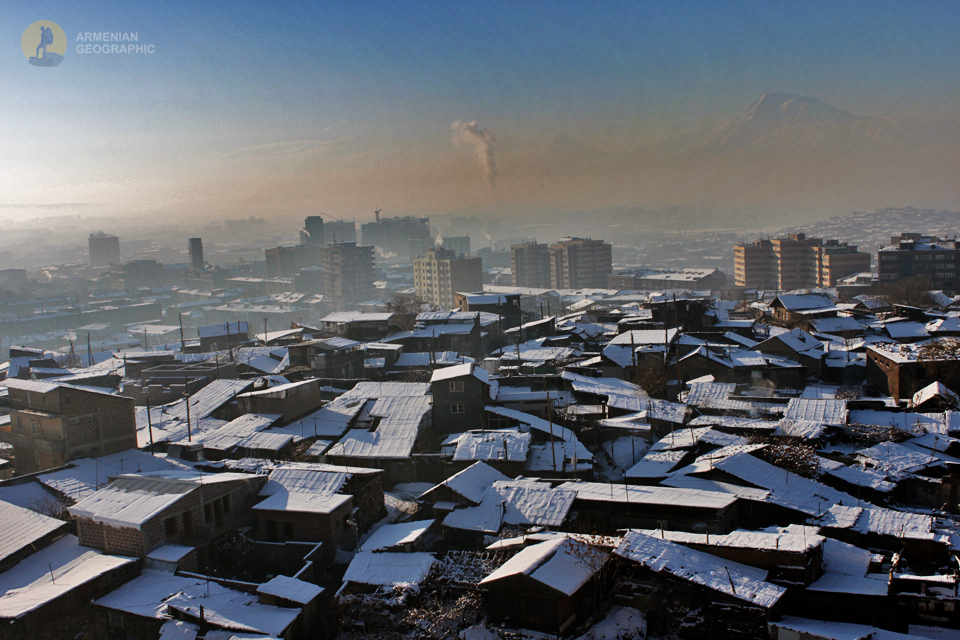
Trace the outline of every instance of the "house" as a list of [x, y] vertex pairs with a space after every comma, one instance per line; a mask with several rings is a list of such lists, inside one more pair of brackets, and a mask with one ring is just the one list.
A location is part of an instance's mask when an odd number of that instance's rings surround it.
[[439, 517], [460, 506], [477, 506], [481, 502], [484, 492], [496, 482], [509, 481], [509, 477], [482, 461], [478, 461], [464, 469], [450, 476], [442, 482], [421, 494], [417, 499], [420, 504], [431, 506], [435, 515]]
[[137, 447], [137, 426], [134, 400], [102, 391], [67, 384], [14, 379], [9, 379], [4, 382], [9, 392], [10, 423], [0, 429], [0, 441], [13, 446], [18, 475], [58, 467], [74, 459], [84, 457], [99, 457]]
[[364, 353], [361, 348], [362, 343], [343, 337], [310, 340], [288, 345], [290, 367], [302, 367], [310, 370], [313, 375], [319, 378], [359, 378], [363, 376], [364, 368]]
[[836, 317], [839, 310], [832, 299], [823, 294], [785, 294], [777, 297], [769, 305], [777, 318], [783, 320]]
[[68, 534], [30, 555], [0, 575], [0, 620], [5, 638], [73, 637], [78, 629], [84, 627], [91, 617], [90, 601], [106, 594], [136, 575], [136, 558], [112, 555], [81, 545], [75, 535]]
[[681, 531], [708, 532], [715, 534], [728, 533], [737, 527], [737, 496], [724, 492], [656, 486], [625, 485], [584, 482], [567, 482], [556, 487], [561, 490], [573, 492], [576, 497], [572, 506], [584, 523], [589, 523], [591, 530], [607, 534], [626, 528], [663, 528]]
[[435, 370], [431, 377], [431, 392], [433, 396], [433, 429], [439, 433], [445, 434], [483, 428], [484, 424], [484, 406], [495, 397], [497, 383], [491, 383], [489, 372], [473, 363], [466, 363]]
[[478, 583], [486, 591], [488, 600], [487, 613], [495, 623], [562, 636], [570, 627], [590, 614], [599, 604], [594, 597], [596, 593], [593, 582], [609, 556], [609, 552], [572, 537], [561, 536], [553, 540], [528, 546]]
[[377, 341], [387, 336], [392, 331], [391, 323], [394, 318], [395, 313], [364, 313], [352, 311], [342, 311], [328, 314], [320, 320], [320, 327], [324, 332], [334, 334], [352, 340], [364, 342]]
[[167, 544], [179, 544], [197, 548], [197, 562], [200, 567], [217, 554], [216, 545], [210, 544], [214, 539], [249, 523], [254, 499], [264, 481], [263, 477], [246, 474], [227, 473], [206, 475], [192, 472], [160, 472], [156, 474], [121, 475], [104, 488], [80, 500], [68, 510], [76, 519], [78, 536], [81, 544], [104, 552], [142, 558], [155, 549]]
[[635, 593], [642, 596], [654, 610], [661, 610], [667, 602], [681, 603], [691, 609], [702, 607], [713, 628], [713, 637], [719, 637], [744, 623], [760, 628], [761, 634], [766, 622], [778, 617], [781, 601], [787, 589], [767, 581], [768, 571], [706, 553], [639, 531], [628, 531], [613, 553], [625, 560], [628, 573], [627, 584], [634, 584]]
[[0, 500], [0, 573], [7, 570], [39, 549], [47, 547], [67, 534], [68, 523], [62, 520], [52, 518], [22, 507]]
[[322, 404], [320, 379], [309, 379], [303, 381], [287, 383], [261, 390], [249, 391], [237, 396], [237, 400], [241, 414], [257, 413], [279, 415], [283, 421], [289, 422], [316, 410]]
[[807, 368], [808, 375], [819, 376], [822, 370], [824, 360], [826, 356], [826, 351], [822, 343], [804, 330], [798, 328], [790, 331], [774, 335], [755, 346], [752, 350], [767, 354], [783, 356], [796, 361]]
[[869, 385], [889, 395], [898, 401], [909, 399], [933, 382], [940, 382], [949, 390], [960, 390], [960, 361], [946, 355], [924, 355], [917, 346], [905, 344], [889, 344], [877, 343], [866, 346], [866, 380]]
[[363, 414], [351, 425], [351, 429], [325, 453], [326, 460], [333, 464], [384, 469], [386, 473], [385, 481], [389, 483], [415, 481], [417, 472], [412, 457], [414, 447], [421, 432], [431, 428], [432, 405], [430, 396], [426, 395], [429, 385], [421, 383], [364, 383], [359, 384], [340, 398], [344, 401], [364, 400]]

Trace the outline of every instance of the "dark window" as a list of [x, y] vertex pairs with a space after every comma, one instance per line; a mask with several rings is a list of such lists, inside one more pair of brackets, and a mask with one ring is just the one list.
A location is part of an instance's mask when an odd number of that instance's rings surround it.
[[283, 522], [283, 534], [286, 539], [292, 539], [294, 535], [294, 527], [292, 522]]
[[465, 404], [451, 404], [451, 413], [458, 414], [465, 413]]
[[460, 392], [464, 391], [464, 381], [451, 381], [449, 384], [449, 391], [453, 393]]
[[230, 506], [230, 497], [229, 495], [225, 495], [222, 499], [223, 503], [223, 509], [224, 513], [230, 513], [231, 509]]
[[167, 536], [172, 536], [176, 535], [178, 529], [177, 524], [177, 517], [170, 517], [165, 520], [165, 532]]

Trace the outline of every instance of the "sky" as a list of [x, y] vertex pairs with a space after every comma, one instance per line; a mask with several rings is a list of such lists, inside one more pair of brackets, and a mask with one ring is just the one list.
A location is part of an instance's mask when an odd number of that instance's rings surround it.
[[[359, 0], [350, 2], [155, 3], [43, 2], [7, 4], [0, 30], [0, 134], [4, 156], [0, 171], [0, 220], [36, 215], [37, 205], [61, 205], [56, 211], [203, 218], [285, 214], [306, 209], [335, 216], [364, 217], [380, 206], [394, 212], [490, 211], [537, 207], [667, 203], [682, 190], [631, 189], [630, 170], [621, 168], [618, 179], [607, 181], [582, 171], [582, 149], [558, 160], [553, 182], [542, 172], [542, 155], [560, 135], [599, 154], [625, 154], [718, 125], [769, 91], [811, 96], [857, 115], [960, 119], [960, 2], [669, 2], [467, 1], [419, 2]], [[61, 26], [68, 42], [63, 62], [52, 69], [30, 65], [20, 46], [24, 30], [39, 19]], [[153, 45], [153, 53], [79, 54], [78, 33], [137, 33], [138, 44]], [[483, 140], [453, 125], [468, 122]], [[483, 153], [496, 161], [493, 179]], [[948, 188], [936, 197], [949, 202], [953, 195]]]

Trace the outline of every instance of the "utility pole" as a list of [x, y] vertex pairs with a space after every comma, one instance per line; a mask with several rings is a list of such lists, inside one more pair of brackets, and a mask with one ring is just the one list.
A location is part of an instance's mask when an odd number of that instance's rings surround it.
[[188, 435], [188, 442], [192, 442], [191, 426], [190, 419], [190, 395], [188, 389], [188, 380], [187, 376], [184, 376], [185, 395], [186, 407], [186, 412]]
[[180, 332], [181, 352], [183, 352], [185, 348], [185, 343], [183, 330], [182, 313], [178, 313]]
[[150, 403], [149, 392], [146, 398], [146, 404], [148, 425], [150, 441], [151, 446], [154, 442], [152, 431], [152, 423], [150, 409]]
[[551, 445], [552, 463], [554, 474], [557, 471], [555, 443], [552, 419], [552, 409], [549, 390], [548, 389], [546, 394], [547, 404], [547, 409], [551, 440]]

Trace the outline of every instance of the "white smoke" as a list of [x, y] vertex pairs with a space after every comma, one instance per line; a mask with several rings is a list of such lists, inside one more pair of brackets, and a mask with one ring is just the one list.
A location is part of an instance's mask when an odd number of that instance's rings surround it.
[[453, 142], [473, 144], [487, 183], [491, 189], [495, 187], [495, 181], [497, 173], [494, 157], [494, 147], [495, 137], [493, 132], [478, 125], [476, 121], [464, 122], [457, 120], [452, 124], [452, 128], [455, 133]]

